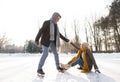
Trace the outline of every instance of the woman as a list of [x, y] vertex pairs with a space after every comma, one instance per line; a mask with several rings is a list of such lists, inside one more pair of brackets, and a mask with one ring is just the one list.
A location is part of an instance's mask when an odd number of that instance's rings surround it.
[[75, 47], [78, 49], [79, 49], [77, 56], [73, 57], [68, 63], [64, 65], [63, 63], [62, 66], [62, 67], [67, 70], [68, 69], [71, 67], [72, 67], [78, 64], [80, 66], [79, 70], [80, 69], [82, 73], [90, 72], [92, 70], [92, 66], [94, 66], [95, 72], [101, 73], [100, 72], [98, 69], [98, 67], [95, 60], [93, 55], [89, 48], [87, 43], [83, 42], [85, 43], [82, 43], [81, 48], [78, 48], [76, 46], [72, 43], [74, 47]]

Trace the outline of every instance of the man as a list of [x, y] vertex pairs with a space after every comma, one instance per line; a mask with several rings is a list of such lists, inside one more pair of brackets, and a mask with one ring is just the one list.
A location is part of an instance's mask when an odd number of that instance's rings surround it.
[[40, 60], [38, 67], [37, 73], [41, 74], [45, 74], [42, 68], [46, 59], [48, 55], [48, 48], [50, 47], [54, 55], [56, 66], [56, 67], [59, 72], [63, 72], [64, 69], [60, 67], [59, 62], [59, 57], [57, 52], [56, 47], [59, 47], [60, 45], [60, 38], [67, 42], [69, 42], [69, 40], [62, 35], [59, 31], [59, 29], [57, 25], [57, 23], [61, 17], [59, 13], [55, 12], [55, 14], [54, 12], [50, 20], [45, 21], [43, 24], [43, 25], [39, 31], [35, 39], [35, 42], [38, 46], [40, 37], [41, 37], [41, 42], [43, 49], [43, 53]]

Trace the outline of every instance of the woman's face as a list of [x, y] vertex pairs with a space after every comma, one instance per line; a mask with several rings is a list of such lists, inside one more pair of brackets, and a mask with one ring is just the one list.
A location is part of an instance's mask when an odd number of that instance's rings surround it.
[[88, 44], [84, 43], [83, 45], [82, 43], [82, 48], [88, 48]]
[[87, 47], [83, 44], [82, 43], [82, 48], [86, 48]]

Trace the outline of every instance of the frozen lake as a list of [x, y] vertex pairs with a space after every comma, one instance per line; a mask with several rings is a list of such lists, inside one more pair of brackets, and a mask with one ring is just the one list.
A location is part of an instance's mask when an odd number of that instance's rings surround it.
[[[50, 53], [47, 59], [43, 68], [44, 72], [46, 73], [44, 78], [41, 78], [37, 77], [37, 73], [36, 72], [39, 60], [41, 56], [41, 54], [0, 54], [0, 82], [120, 82], [120, 53], [109, 53], [111, 54], [105, 53], [95, 53], [94, 56], [98, 65], [99, 68], [101, 72], [101, 74], [98, 74], [94, 73], [94, 68], [91, 73], [80, 73], [80, 71], [74, 67], [71, 68], [64, 73], [59, 73], [56, 69], [53, 55], [54, 54]], [[60, 53], [59, 58], [60, 56], [60, 62], [63, 63], [67, 63], [75, 54], [64, 54]]]

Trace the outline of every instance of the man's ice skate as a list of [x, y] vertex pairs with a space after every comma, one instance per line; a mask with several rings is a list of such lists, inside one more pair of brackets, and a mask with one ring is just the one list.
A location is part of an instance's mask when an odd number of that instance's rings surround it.
[[63, 68], [64, 70], [68, 70], [71, 66], [68, 64], [61, 64], [63, 63], [60, 64], [61, 68]]
[[64, 73], [64, 68], [58, 67], [57, 66], [57, 70], [60, 72]]
[[37, 71], [37, 76], [40, 77], [44, 77], [45, 74], [42, 69], [41, 69]]

